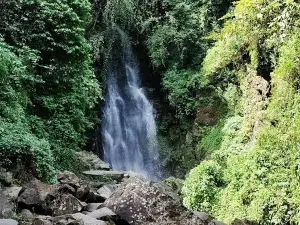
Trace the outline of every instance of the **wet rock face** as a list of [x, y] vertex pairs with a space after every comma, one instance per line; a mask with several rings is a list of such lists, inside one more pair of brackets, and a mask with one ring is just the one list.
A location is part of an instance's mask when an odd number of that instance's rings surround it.
[[134, 177], [129, 179], [118, 187], [111, 197], [105, 201], [104, 206], [110, 209], [130, 224], [135, 225], [200, 225], [205, 224], [200, 218], [186, 210], [180, 203], [170, 196], [151, 184], [150, 182], [138, 177]]
[[198, 108], [196, 116], [196, 123], [200, 124], [201, 125], [211, 126], [216, 124], [218, 122], [219, 116], [217, 110], [209, 107], [206, 107], [202, 108]]

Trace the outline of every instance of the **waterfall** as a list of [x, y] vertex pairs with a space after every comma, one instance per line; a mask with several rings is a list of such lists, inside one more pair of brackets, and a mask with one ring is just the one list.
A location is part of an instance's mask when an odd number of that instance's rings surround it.
[[137, 60], [133, 53], [129, 39], [124, 32], [118, 30], [120, 38], [118, 45], [113, 48], [111, 59], [109, 63], [106, 82], [107, 88], [107, 94], [103, 114], [102, 129], [104, 153], [104, 160], [110, 164], [114, 170], [129, 171], [136, 172], [150, 179], [157, 179], [158, 175], [158, 152], [156, 132], [156, 127], [153, 107], [147, 98], [143, 89], [141, 86], [139, 68]]

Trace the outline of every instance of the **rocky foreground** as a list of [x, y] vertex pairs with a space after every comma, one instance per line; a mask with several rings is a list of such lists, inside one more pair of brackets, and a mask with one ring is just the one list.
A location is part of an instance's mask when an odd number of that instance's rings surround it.
[[[154, 183], [146, 180], [135, 174], [126, 173], [117, 171], [111, 171], [108, 165], [98, 159], [95, 168], [98, 170], [85, 171], [80, 178], [73, 173], [67, 171], [57, 174], [58, 185], [50, 185], [43, 183], [39, 180], [33, 179], [22, 187], [13, 185], [10, 173], [2, 173], [1, 183], [7, 187], [0, 189], [0, 221], [0, 225], [16, 225], [20, 224], [47, 225], [156, 225], [222, 225], [223, 223], [216, 220], [206, 213], [202, 212], [190, 212], [182, 206], [179, 196], [167, 185], [163, 183]], [[255, 224], [247, 221], [236, 220], [233, 224]]]

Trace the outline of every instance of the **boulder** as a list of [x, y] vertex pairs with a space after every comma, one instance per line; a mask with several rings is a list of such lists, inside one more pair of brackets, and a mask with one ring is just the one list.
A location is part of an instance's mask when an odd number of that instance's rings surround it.
[[79, 212], [86, 206], [86, 203], [82, 202], [72, 195], [68, 194], [64, 194], [60, 196], [58, 196], [55, 200], [51, 202], [51, 208], [54, 216], [59, 216], [67, 214], [71, 214]]
[[12, 186], [14, 187], [9, 187], [5, 189], [4, 188], [3, 194], [9, 198], [9, 199], [13, 201], [17, 200], [18, 197], [20, 192], [22, 189], [22, 187], [16, 186]]
[[114, 212], [109, 209], [105, 207], [102, 208], [98, 209], [88, 214], [87, 215], [93, 218], [103, 220], [101, 219], [106, 220], [110, 219], [114, 217], [118, 217]]
[[20, 214], [22, 217], [22, 218], [26, 220], [26, 221], [31, 223], [32, 222], [34, 218], [33, 214], [30, 210], [26, 209], [23, 209]]
[[90, 192], [90, 188], [86, 185], [81, 185], [77, 190], [76, 194], [75, 196], [82, 201], [85, 201], [87, 199]]
[[95, 163], [94, 168], [96, 170], [108, 170], [106, 171], [111, 170], [111, 168], [109, 164], [104, 162], [100, 160], [99, 161]]
[[0, 188], [0, 218], [4, 219], [11, 218], [13, 216], [14, 212], [14, 208], [15, 208], [13, 203], [9, 197], [5, 195], [4, 194], [2, 190]]
[[65, 172], [59, 172], [57, 176], [57, 181], [58, 179], [59, 183], [64, 185], [65, 184], [77, 189], [78, 188], [80, 187], [80, 180], [74, 173], [67, 171], [63, 171]]
[[43, 216], [40, 215], [36, 216], [33, 220], [32, 225], [53, 225], [53, 218], [49, 216]]
[[207, 225], [227, 225], [225, 223], [215, 220], [213, 220]]
[[86, 202], [89, 203], [102, 203], [106, 200], [105, 198], [101, 196], [97, 193], [93, 191], [90, 191], [87, 197]]
[[51, 210], [49, 207], [49, 205], [54, 198], [55, 200], [55, 193], [56, 189], [55, 186], [45, 184], [35, 179], [22, 188], [17, 199], [18, 208], [21, 209], [26, 209], [33, 210], [33, 212], [43, 214], [51, 214]]
[[90, 212], [97, 210], [102, 204], [103, 203], [88, 203], [86, 207], [84, 209], [85, 211]]
[[109, 209], [105, 207], [98, 209], [86, 215], [92, 217], [96, 219], [105, 221], [112, 222], [116, 225], [129, 225], [128, 223], [119, 216], [114, 213], [114, 212]]
[[107, 184], [109, 185], [104, 185], [104, 186], [97, 190], [97, 193], [106, 200], [107, 199], [108, 199], [116, 188], [116, 185]]
[[90, 217], [81, 213], [77, 213], [75, 214], [70, 214], [59, 216], [54, 217], [46, 216], [38, 216], [35, 218], [34, 219], [32, 224], [35, 225], [107, 225], [107, 223], [103, 221]]
[[106, 200], [103, 206], [109, 208], [119, 216], [132, 225], [202, 225], [206, 224], [199, 217], [192, 213], [187, 211], [181, 204], [172, 197], [165, 193], [160, 189], [152, 185], [151, 182], [139, 177], [131, 177], [119, 186], [113, 193], [111, 197]]
[[115, 180], [119, 182], [124, 178], [124, 172], [118, 171], [111, 171], [95, 170], [91, 170], [89, 171], [84, 171], [83, 174], [89, 177], [96, 179], [106, 179]]
[[[83, 222], [79, 224], [81, 224], [84, 225], [107, 225], [107, 223], [103, 221], [99, 220], [98, 220], [87, 215], [85, 215], [81, 213], [77, 213], [75, 214], [64, 216], [62, 217], [68, 217], [69, 222], [70, 221], [74, 220], [77, 221], [75, 224], [78, 224], [78, 222], [79, 222]], [[75, 223], [74, 222], [70, 223], [70, 222], [66, 224], [73, 224]], [[55, 218], [54, 221], [55, 222], [58, 218]]]
[[76, 152], [77, 157], [77, 164], [81, 166], [80, 167], [86, 170], [109, 170], [111, 169], [109, 165], [101, 160], [98, 156], [90, 152], [84, 151], [79, 151], [81, 152]]
[[10, 219], [0, 219], [0, 225], [18, 225], [18, 222], [16, 220]]
[[10, 186], [12, 184], [13, 180], [13, 178], [12, 173], [8, 172], [3, 168], [0, 168], [0, 183], [4, 184], [6, 186]]
[[209, 213], [201, 212], [194, 212], [194, 216], [195, 215], [203, 221], [203, 222], [208, 224], [209, 223], [213, 220], [213, 217], [208, 214]]
[[58, 191], [59, 193], [70, 194], [75, 195], [76, 193], [76, 189], [70, 185], [68, 184], [63, 184], [59, 186]]
[[86, 215], [79, 213], [75, 213], [77, 214], [73, 214], [72, 216], [74, 219], [83, 221], [83, 225], [107, 225], [107, 223], [103, 221], [99, 220], [98, 220], [87, 215]]

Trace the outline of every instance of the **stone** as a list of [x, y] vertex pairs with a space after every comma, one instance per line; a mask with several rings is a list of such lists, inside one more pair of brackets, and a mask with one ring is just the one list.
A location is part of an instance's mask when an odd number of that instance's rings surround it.
[[103, 221], [99, 220], [98, 220], [87, 215], [85, 215], [81, 213], [78, 213], [70, 215], [76, 220], [81, 220], [83, 223], [83, 225], [107, 225], [107, 223]]
[[208, 223], [212, 221], [213, 219], [214, 218], [207, 213], [205, 212], [194, 212], [194, 216], [195, 215], [200, 218], [203, 222]]
[[111, 170], [111, 168], [109, 164], [102, 161], [98, 161], [100, 162], [95, 163], [94, 168], [96, 170], [108, 170], [106, 171]]
[[80, 180], [74, 173], [67, 171], [63, 171], [65, 172], [59, 172], [57, 176], [57, 180], [58, 180], [60, 184], [66, 184], [72, 186], [73, 188], [77, 188], [80, 187]]
[[22, 188], [17, 199], [18, 208], [21, 209], [26, 209], [33, 210], [34, 213], [47, 214], [51, 214], [52, 212], [49, 206], [52, 200], [56, 197], [55, 195], [56, 187], [51, 185], [45, 184], [35, 179], [29, 183]]
[[213, 220], [207, 225], [227, 225], [225, 223], [215, 220]]
[[23, 218], [27, 221], [30, 222], [32, 222], [34, 218], [33, 214], [30, 210], [26, 209], [23, 209], [20, 214], [22, 217]]
[[33, 220], [32, 225], [53, 225], [53, 218], [49, 216], [44, 216], [38, 215], [40, 216], [36, 216]]
[[86, 202], [89, 203], [103, 203], [106, 199], [101, 196], [97, 193], [92, 191], [90, 191], [87, 197]]
[[3, 168], [0, 168], [0, 183], [4, 184], [5, 186], [9, 186], [11, 185], [13, 181], [13, 177], [12, 173], [8, 172]]
[[91, 152], [83, 151], [79, 151], [81, 152], [76, 152], [77, 164], [79, 164], [85, 170], [109, 170], [111, 169], [109, 165], [101, 160], [99, 157]]
[[14, 213], [14, 209], [15, 207], [12, 200], [8, 197], [9, 196], [4, 195], [3, 191], [0, 188], [0, 218], [5, 219], [11, 218], [12, 217]]
[[96, 170], [93, 170], [89, 171], [84, 171], [83, 174], [91, 177], [98, 178], [96, 177], [104, 179], [106, 178], [119, 181], [123, 181], [122, 180], [124, 176], [124, 172], [118, 171], [108, 171]]
[[0, 225], [18, 225], [18, 222], [16, 220], [10, 219], [0, 219]]
[[9, 187], [5, 189], [4, 188], [3, 194], [13, 201], [17, 200], [18, 197], [20, 192], [22, 189], [22, 187], [16, 186], [12, 186], [14, 187]]
[[75, 196], [82, 201], [85, 201], [87, 199], [90, 192], [90, 188], [88, 186], [84, 185], [83, 185], [78, 188]]
[[72, 195], [68, 194], [64, 194], [60, 196], [51, 203], [51, 207], [54, 216], [58, 216], [67, 214], [71, 214], [79, 212], [86, 206], [86, 203], [82, 202]]
[[15, 214], [13, 209], [12, 207], [8, 207], [6, 208], [2, 208], [0, 214], [1, 214], [0, 217], [3, 218], [8, 218], [6, 219], [11, 218], [15, 215], [13, 214]]
[[90, 212], [97, 210], [102, 204], [103, 203], [88, 203], [86, 207], [84, 209], [85, 211]]
[[114, 212], [109, 209], [105, 207], [98, 209], [88, 214], [87, 215], [93, 218], [103, 220], [114, 220], [112, 219], [118, 217]]
[[205, 223], [198, 217], [183, 207], [180, 202], [177, 201], [172, 197], [165, 193], [160, 189], [154, 186], [151, 182], [139, 177], [131, 177], [119, 186], [108, 199], [104, 202], [103, 207], [107, 207], [131, 225], [203, 225], [208, 224]]
[[58, 192], [62, 193], [66, 193], [64, 194], [68, 193], [74, 195], [76, 194], [76, 189], [70, 185], [68, 184], [61, 184], [63, 185], [59, 186]]
[[77, 213], [75, 214], [68, 214], [60, 216], [53, 217], [47, 216], [39, 216], [35, 217], [32, 224], [35, 225], [108, 225], [106, 222], [90, 217], [81, 213]]
[[97, 193], [106, 200], [107, 199], [108, 199], [116, 188], [116, 186], [115, 185], [107, 184], [109, 185], [104, 185], [104, 186], [97, 190]]

